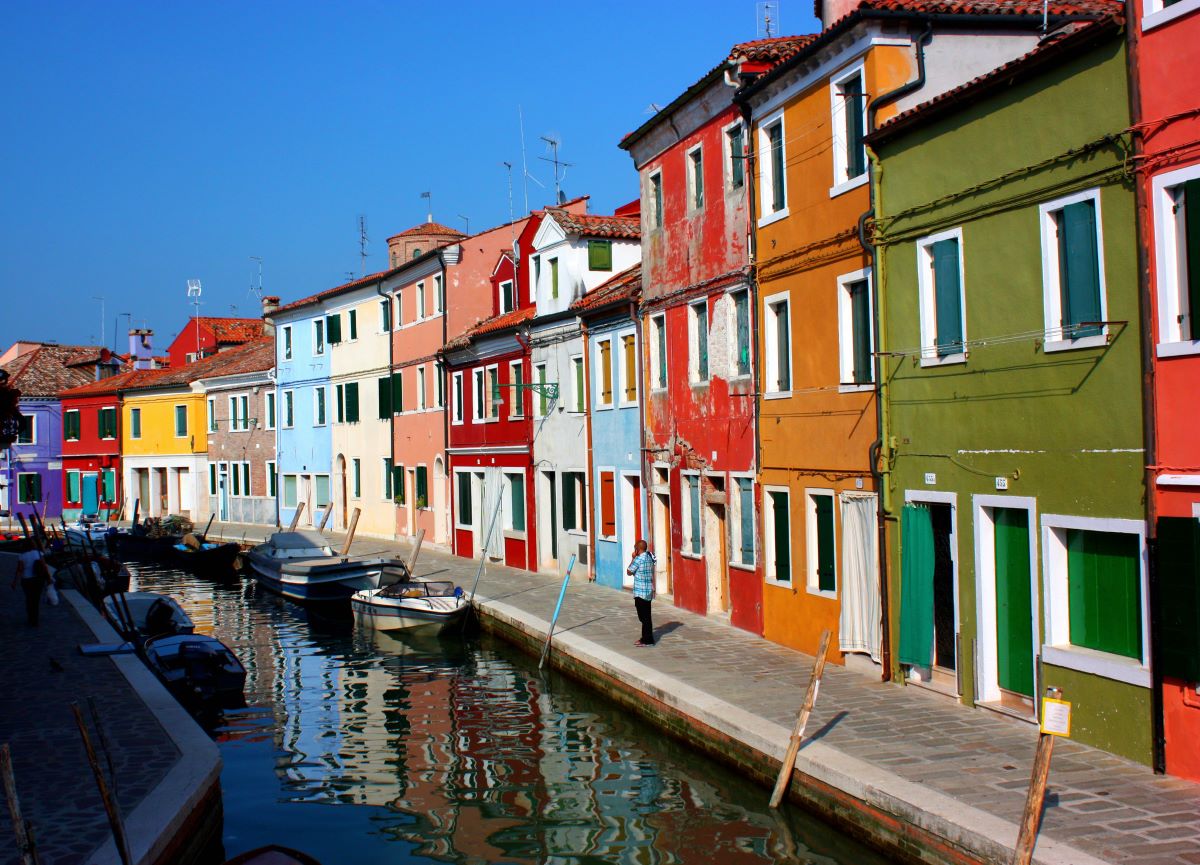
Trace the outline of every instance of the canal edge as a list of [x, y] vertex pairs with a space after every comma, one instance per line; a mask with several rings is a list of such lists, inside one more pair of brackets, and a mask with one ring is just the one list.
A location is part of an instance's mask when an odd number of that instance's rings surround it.
[[[808, 741], [800, 752], [787, 798], [835, 825], [838, 829], [906, 863], [929, 865], [1010, 865], [1018, 831], [1017, 824], [962, 803], [948, 796], [817, 741]], [[774, 784], [791, 731], [577, 634], [562, 631], [555, 635], [550, 661], [554, 668], [597, 689], [675, 738], [685, 741], [710, 757], [745, 773], [766, 790]], [[540, 655], [550, 623], [503, 602], [490, 600], [481, 594], [475, 600], [481, 626], [533, 656]], [[1112, 865], [1055, 838], [1039, 837], [1033, 861], [1039, 865]]]
[[[129, 814], [122, 815], [133, 861], [139, 865], [159, 865], [187, 861], [213, 837], [220, 839], [222, 816], [220, 781], [222, 762], [218, 747], [135, 654], [110, 656], [112, 661], [179, 751], [179, 758], [162, 779]], [[76, 591], [67, 589], [60, 593], [72, 606], [99, 643], [121, 643], [121, 638], [86, 599]], [[114, 840], [109, 838], [88, 856], [88, 865], [122, 865]]]

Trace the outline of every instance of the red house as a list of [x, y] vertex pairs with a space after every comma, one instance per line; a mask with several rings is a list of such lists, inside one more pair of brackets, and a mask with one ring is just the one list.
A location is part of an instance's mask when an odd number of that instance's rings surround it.
[[1140, 109], [1135, 128], [1140, 154], [1135, 159], [1145, 206], [1139, 208], [1141, 236], [1147, 244], [1152, 356], [1152, 401], [1146, 415], [1154, 418], [1153, 452], [1147, 453], [1154, 493], [1148, 497], [1149, 521], [1155, 554], [1152, 631], [1162, 704], [1160, 739], [1167, 773], [1200, 780], [1200, 518], [1200, 434], [1197, 430], [1195, 400], [1200, 390], [1200, 92], [1196, 88], [1195, 53], [1200, 41], [1200, 0], [1140, 0], [1132, 4], [1137, 20], [1131, 23], [1135, 46], [1131, 58]]
[[178, 368], [208, 355], [245, 343], [262, 336], [262, 319], [256, 318], [209, 317], [198, 317], [190, 319], [168, 348], [169, 367]]
[[61, 394], [63, 417], [62, 474], [63, 494], [63, 519], [76, 519], [82, 514], [95, 515], [103, 519], [115, 518], [122, 502], [121, 479], [120, 389], [144, 373], [140, 371], [130, 371], [68, 390]]

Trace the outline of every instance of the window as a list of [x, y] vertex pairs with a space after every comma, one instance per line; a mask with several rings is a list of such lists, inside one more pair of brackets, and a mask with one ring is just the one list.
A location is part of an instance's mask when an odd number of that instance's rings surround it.
[[425, 509], [429, 507], [428, 488], [428, 468], [422, 464], [416, 467], [414, 474], [414, 483], [415, 507], [419, 509]]
[[209, 490], [211, 495], [216, 495], [218, 491], [218, 482], [217, 478], [218, 470], [218, 464], [214, 463], [209, 463]]
[[599, 359], [597, 367], [597, 398], [599, 407], [611, 407], [613, 403], [613, 393], [612, 388], [613, 372], [612, 339], [603, 339], [598, 342], [598, 351]]
[[585, 476], [582, 472], [561, 472], [561, 479], [563, 522], [562, 528], [567, 531], [587, 532], [587, 519], [586, 508], [587, 504]]
[[573, 390], [572, 411], [581, 413], [586, 410], [583, 356], [573, 356], [570, 360], [572, 372], [572, 382]]
[[404, 326], [403, 296], [404, 296], [403, 288], [396, 291], [395, 299], [396, 303], [395, 320], [395, 327], [398, 329]]
[[293, 355], [292, 325], [287, 325], [282, 328], [283, 360], [291, 360]]
[[357, 340], [357, 309], [352, 309], [347, 311], [348, 331], [348, 337], [350, 341]]
[[[390, 377], [385, 376], [380, 383], [380, 401], [386, 403], [387, 413], [380, 416], [386, 419], [393, 414], [402, 414], [404, 410], [404, 381], [403, 370], [398, 370], [391, 373]], [[390, 379], [390, 392], [385, 393], [386, 386]]]
[[379, 318], [380, 322], [380, 332], [387, 333], [392, 329], [392, 299], [389, 297], [379, 300], [379, 306], [380, 314]]
[[524, 377], [524, 362], [519, 360], [509, 363], [510, 390], [509, 413], [510, 418], [523, 418], [525, 414], [525, 403], [524, 396], [526, 391]]
[[534, 255], [532, 258], [533, 269], [532, 267], [532, 283], [530, 291], [530, 302], [536, 302], [537, 292], [540, 282], [541, 274], [541, 259], [540, 255]]
[[1042, 226], [1043, 277], [1045, 314], [1045, 352], [1104, 344], [1103, 323], [1105, 315], [1102, 247], [1100, 237], [1099, 192], [1093, 190], [1041, 205], [1039, 209]]
[[[313, 422], [315, 426], [324, 426], [327, 422], [327, 392], [325, 386], [320, 386], [313, 389], [313, 395], [314, 417]], [[338, 384], [336, 388], [338, 410], [337, 417], [338, 422], [343, 422], [343, 385]]]
[[476, 368], [472, 370], [472, 383], [473, 391], [472, 395], [473, 403], [473, 411], [472, 418], [474, 422], [478, 423], [484, 419], [486, 410], [485, 401], [485, 383], [484, 376], [486, 371], [482, 368]]
[[507, 493], [506, 529], [513, 532], [522, 533], [526, 532], [525, 493], [524, 476], [519, 473], [506, 473], [504, 476]]
[[313, 351], [314, 355], [323, 355], [325, 351], [325, 320], [319, 318], [312, 322], [313, 330]]
[[355, 498], [361, 498], [361, 458], [351, 458], [351, 495]]
[[734, 477], [732, 486], [730, 532], [730, 564], [753, 567], [755, 563], [755, 513], [753, 491], [753, 477]]
[[732, 343], [733, 352], [732, 365], [732, 372], [734, 377], [745, 377], [751, 375], [751, 345], [749, 295], [747, 290], [743, 289], [731, 293], [733, 312], [733, 325], [734, 339]]
[[117, 438], [117, 411], [115, 407], [105, 407], [99, 409], [97, 413], [98, 430], [98, 434], [101, 439], [110, 440]]
[[34, 415], [26, 415], [22, 414], [20, 417], [17, 436], [16, 443], [23, 445], [36, 443], [36, 421]]
[[1144, 523], [1136, 520], [1116, 520], [1050, 515], [1043, 515], [1045, 570], [1048, 576], [1047, 619], [1047, 645], [1042, 648], [1044, 661], [1144, 686], [1150, 685], [1147, 657], [1147, 611], [1144, 563], [1145, 553]]
[[1200, 351], [1200, 165], [1193, 165], [1154, 177], [1153, 192], [1157, 239], [1156, 264], [1159, 316], [1159, 357]]
[[599, 472], [599, 521], [598, 532], [599, 536], [607, 538], [615, 538], [617, 534], [616, 525], [616, 484], [614, 471], [607, 470]]
[[407, 495], [406, 474], [404, 465], [394, 465], [392, 469], [393, 483], [394, 501], [397, 505], [406, 506], [408, 502]]
[[764, 331], [766, 347], [765, 356], [765, 390], [767, 394], [787, 395], [791, 390], [791, 366], [789, 301], [787, 294], [770, 296], [766, 300], [766, 319]]
[[852, 186], [857, 186], [866, 179], [867, 164], [864, 137], [866, 105], [862, 67], [859, 66], [831, 81], [832, 118], [833, 122], [834, 174], [832, 194], [836, 194]]
[[317, 474], [313, 476], [314, 483], [313, 504], [314, 509], [328, 507], [331, 502], [331, 495], [330, 476], [327, 474]]
[[462, 372], [454, 372], [452, 378], [452, 396], [453, 400], [452, 411], [452, 423], [461, 424], [464, 419], [464, 384]]
[[283, 477], [283, 494], [282, 499], [284, 508], [295, 508], [298, 504], [298, 476], [294, 474], [285, 474]]
[[613, 269], [612, 240], [588, 240], [588, 266], [590, 271], [609, 271]]
[[267, 486], [267, 496], [273, 499], [277, 497], [278, 493], [278, 478], [277, 463], [274, 461], [266, 461], [265, 466], [265, 471]]
[[736, 123], [725, 130], [727, 149], [729, 162], [728, 167], [728, 185], [730, 189], [738, 189], [744, 187], [745, 169], [744, 129], [741, 123]]
[[291, 429], [294, 425], [294, 392], [286, 389], [283, 393], [283, 426]]
[[80, 471], [68, 470], [66, 473], [66, 499], [68, 503], [74, 503], [80, 501]]
[[551, 298], [556, 300], [559, 296], [559, 262], [557, 257], [549, 259], [551, 286]]
[[419, 364], [416, 368], [417, 396], [418, 396], [417, 405], [418, 410], [424, 411], [427, 407], [427, 389], [425, 371], [425, 367]]
[[230, 430], [235, 431], [245, 431], [250, 429], [249, 408], [249, 398], [247, 394], [229, 397]]
[[471, 476], [470, 472], [456, 472], [456, 526], [463, 528], [471, 529], [473, 522], [473, 509]]
[[806, 538], [807, 558], [807, 587], [810, 592], [835, 597], [837, 593], [834, 512], [834, 493], [830, 490], [808, 490], [807, 495]]
[[698, 146], [687, 152], [687, 185], [689, 210], [698, 210], [704, 207], [703, 161], [702, 148]]
[[340, 344], [342, 340], [341, 325], [342, 320], [340, 313], [333, 313], [326, 316], [326, 322], [325, 329], [328, 341], [330, 345]]
[[665, 325], [665, 314], [659, 314], [651, 317], [651, 365], [651, 388], [657, 390], [664, 390], [667, 386], [667, 351]]
[[345, 385], [345, 417], [347, 423], [356, 423], [360, 421], [359, 395], [359, 386], [357, 382], [350, 382]]
[[779, 114], [761, 126], [759, 134], [759, 149], [763, 156], [760, 160], [760, 185], [764, 192], [762, 200], [760, 226], [787, 215], [786, 176], [785, 169], [786, 163], [783, 115]]
[[445, 378], [444, 366], [442, 362], [436, 361], [434, 365], [435, 388], [436, 408], [444, 408], [445, 404], [444, 382]]
[[500, 313], [507, 313], [512, 311], [515, 307], [515, 302], [513, 282], [509, 279], [500, 283], [500, 303], [499, 308]]
[[416, 318], [419, 320], [426, 318], [426, 290], [425, 281], [417, 282], [416, 289]]
[[662, 228], [664, 223], [662, 179], [661, 170], [649, 176], [650, 200], [648, 209], [650, 217], [650, 225], [652, 229]]
[[488, 390], [488, 394], [487, 417], [491, 420], [495, 420], [499, 418], [500, 407], [503, 401], [500, 388], [498, 367], [495, 365], [487, 367], [486, 371]]
[[24, 504], [42, 503], [42, 486], [40, 473], [17, 473], [17, 502]]
[[694, 383], [708, 382], [709, 376], [707, 300], [689, 305], [689, 341], [691, 349], [689, 360], [690, 380]]
[[622, 354], [621, 359], [621, 384], [622, 404], [633, 404], [637, 402], [638, 394], [637, 353], [635, 333], [628, 333], [620, 336]]
[[396, 494], [394, 478], [393, 462], [391, 458], [383, 458], [382, 463], [382, 488], [384, 491], [384, 499], [391, 501], [394, 500]]
[[141, 408], [130, 408], [130, 435], [131, 439], [141, 439]]
[[698, 557], [701, 553], [701, 514], [700, 475], [690, 472], [684, 472], [681, 477], [681, 482], [683, 489], [683, 517], [681, 554]]
[[101, 474], [101, 501], [112, 504], [117, 502], [116, 489], [116, 469], [105, 469]]
[[868, 270], [863, 270], [838, 278], [839, 357], [840, 381], [843, 389], [868, 389], [873, 386], [873, 323]]
[[541, 363], [534, 366], [534, 378], [537, 385], [535, 403], [535, 417], [543, 417], [547, 414], [549, 401], [546, 390], [547, 380], [547, 369], [545, 363]]
[[264, 403], [264, 411], [266, 423], [265, 428], [273, 431], [276, 427], [276, 393], [272, 390], [265, 392]]
[[789, 493], [785, 488], [764, 488], [765, 498], [764, 518], [765, 572], [767, 580], [783, 583], [791, 583], [791, 549]]
[[433, 314], [444, 312], [445, 307], [444, 276], [440, 274], [433, 276], [434, 282], [434, 305]]
[[188, 434], [188, 425], [187, 406], [183, 404], [174, 406], [174, 424], [176, 437], [186, 437]]
[[[207, 401], [207, 430], [210, 432], [216, 432], [218, 429], [218, 421], [215, 408], [215, 399], [209, 398]], [[230, 397], [231, 411], [232, 418], [232, 399]]]
[[76, 441], [80, 440], [81, 434], [80, 410], [66, 410], [63, 415], [64, 440], [69, 441]]
[[250, 463], [244, 461], [242, 462], [233, 462], [229, 463], [232, 481], [232, 495], [236, 496], [247, 497], [251, 496]]
[[948, 363], [964, 362], [966, 358], [962, 245], [961, 228], [930, 236], [917, 242], [922, 364], [927, 366]]

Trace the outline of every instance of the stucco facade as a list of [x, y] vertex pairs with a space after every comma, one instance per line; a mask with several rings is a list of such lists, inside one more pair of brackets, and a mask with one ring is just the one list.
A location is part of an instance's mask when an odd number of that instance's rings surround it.
[[180, 376], [172, 376], [170, 383], [157, 384], [152, 380], [123, 391], [121, 429], [122, 455], [122, 485], [124, 489], [126, 512], [132, 515], [136, 501], [140, 518], [182, 514], [196, 521], [201, 511], [200, 499], [207, 465], [207, 417], [202, 393], [193, 390], [187, 381], [176, 381]]

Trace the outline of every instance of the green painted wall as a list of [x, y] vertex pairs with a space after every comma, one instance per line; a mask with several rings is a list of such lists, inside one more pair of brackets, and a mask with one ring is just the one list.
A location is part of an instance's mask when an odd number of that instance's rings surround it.
[[[899, 514], [907, 490], [957, 493], [956, 532], [963, 700], [971, 702], [976, 691], [974, 648], [978, 639], [973, 495], [1035, 497], [1037, 521], [1049, 514], [1143, 520], [1144, 508], [1138, 288], [1133, 186], [1123, 170], [1125, 140], [1119, 136], [1129, 125], [1124, 44], [1115, 33], [1096, 46], [1077, 49], [1067, 61], [876, 146], [876, 189], [882, 345], [885, 355], [884, 395], [891, 470], [887, 483], [892, 513]], [[1111, 326], [1108, 346], [1051, 353], [1043, 352], [1044, 306], [1039, 203], [1098, 187], [1107, 319], [1127, 322]], [[917, 239], [955, 227], [962, 228], [967, 363], [940, 367], [921, 367]], [[1062, 686], [1067, 699], [1076, 699], [1074, 726], [1077, 739], [1147, 763], [1150, 759], [1150, 691], [1096, 676], [1045, 667], [1041, 684]], [[900, 540], [891, 544], [892, 644], [899, 637]], [[1039, 611], [1045, 607], [1041, 581], [1043, 545], [1040, 528], [1036, 535]], [[1064, 155], [1108, 135], [1118, 139], [1074, 156]], [[997, 492], [995, 477], [1008, 478], [1008, 492]], [[925, 482], [927, 471], [937, 474], [934, 485]]]

